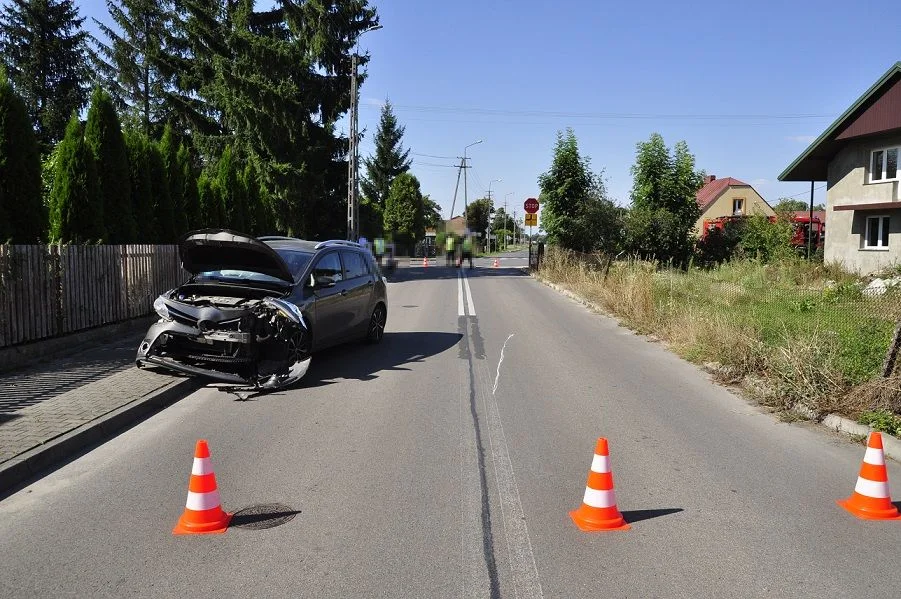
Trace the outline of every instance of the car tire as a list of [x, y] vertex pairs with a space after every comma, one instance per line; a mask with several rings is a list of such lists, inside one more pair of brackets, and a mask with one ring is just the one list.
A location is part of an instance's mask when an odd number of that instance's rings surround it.
[[372, 311], [365, 338], [366, 343], [377, 344], [383, 340], [384, 336], [384, 330], [387, 318], [387, 310], [384, 304], [378, 302]]

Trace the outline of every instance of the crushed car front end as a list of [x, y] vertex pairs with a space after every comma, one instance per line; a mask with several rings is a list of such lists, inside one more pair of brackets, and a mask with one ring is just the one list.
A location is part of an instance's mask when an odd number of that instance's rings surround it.
[[151, 326], [138, 348], [136, 366], [151, 365], [232, 385], [257, 389], [285, 387], [300, 379], [309, 367], [311, 342], [308, 327], [299, 308], [286, 298], [293, 286], [290, 277], [271, 269], [266, 275], [261, 267], [248, 271], [254, 263], [246, 255], [238, 256], [234, 240], [220, 253], [239, 264], [239, 269], [229, 270], [197, 251], [198, 237], [207, 242], [230, 232], [206, 232], [195, 234], [193, 243], [182, 243], [182, 263], [194, 274], [188, 282], [159, 296], [153, 304], [160, 319]]

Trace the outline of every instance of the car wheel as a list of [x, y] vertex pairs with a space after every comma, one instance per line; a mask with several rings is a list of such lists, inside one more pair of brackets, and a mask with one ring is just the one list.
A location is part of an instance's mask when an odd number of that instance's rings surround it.
[[308, 331], [298, 330], [288, 339], [287, 346], [288, 361], [289, 365], [297, 363], [309, 357], [311, 353], [311, 337]]
[[380, 343], [384, 336], [384, 332], [387, 316], [387, 311], [384, 305], [380, 303], [374, 307], [371, 317], [366, 337], [366, 341], [373, 344]]

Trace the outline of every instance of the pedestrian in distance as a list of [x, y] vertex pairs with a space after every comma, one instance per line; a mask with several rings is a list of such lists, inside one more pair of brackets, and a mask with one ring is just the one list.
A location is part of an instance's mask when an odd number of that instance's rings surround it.
[[452, 233], [448, 233], [445, 240], [446, 262], [446, 266], [449, 267], [455, 262], [454, 244], [454, 237]]
[[463, 259], [468, 259], [469, 267], [471, 270], [473, 267], [473, 236], [469, 233], [465, 238], [463, 242], [463, 249], [461, 261], [461, 267]]

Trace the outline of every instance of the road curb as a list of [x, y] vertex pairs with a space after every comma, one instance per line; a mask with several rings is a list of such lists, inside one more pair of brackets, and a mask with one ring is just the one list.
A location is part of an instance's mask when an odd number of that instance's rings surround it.
[[[871, 427], [860, 424], [854, 421], [835, 414], [831, 414], [822, 419], [822, 424], [837, 432], [845, 433], [850, 436], [855, 435], [867, 435], [875, 430]], [[887, 433], [881, 432], [884, 450], [885, 455], [897, 461], [901, 462], [901, 440]]]
[[202, 386], [195, 379], [185, 378], [176, 380], [77, 428], [63, 434], [8, 461], [0, 466], [0, 497], [14, 487], [75, 454], [85, 448], [109, 439], [130, 425], [186, 397]]
[[[866, 425], [860, 424], [854, 421], [836, 414], [829, 414], [820, 421], [823, 425], [835, 431], [851, 436], [869, 435], [874, 429]], [[613, 318], [621, 322], [617, 317], [597, 304], [579, 296], [567, 289], [542, 277], [536, 273], [531, 274], [538, 281], [567, 297], [576, 301], [594, 311]], [[885, 455], [901, 463], [901, 440], [883, 431], [882, 435]], [[813, 421], [817, 421], [816, 415], [811, 412], [805, 412], [797, 411], [798, 414]]]

